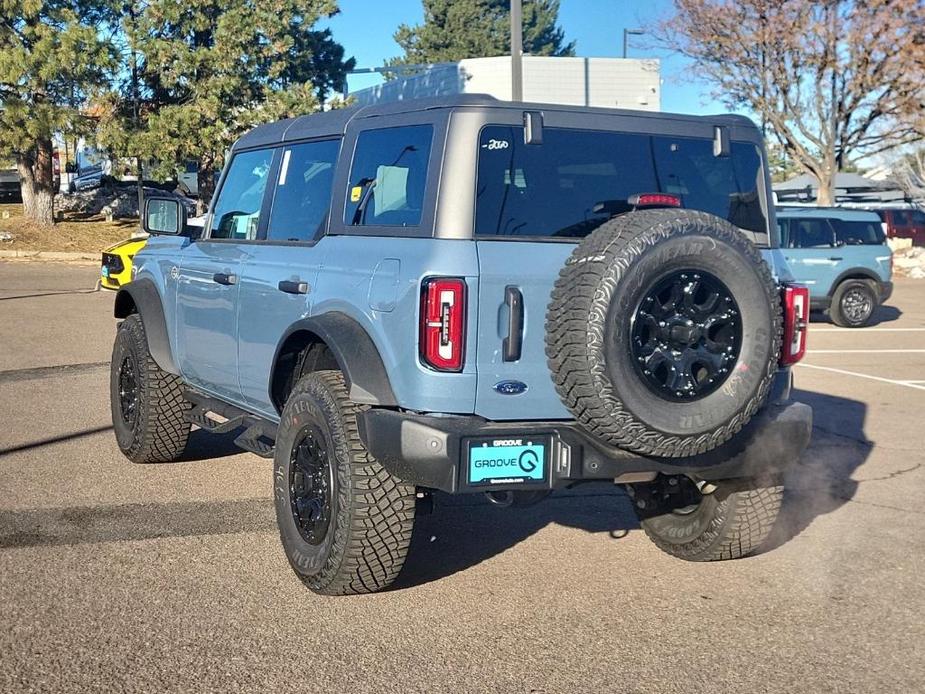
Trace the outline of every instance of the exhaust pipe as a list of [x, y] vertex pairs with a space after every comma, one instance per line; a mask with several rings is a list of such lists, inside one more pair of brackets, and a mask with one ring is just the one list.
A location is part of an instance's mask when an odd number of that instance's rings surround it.
[[514, 498], [514, 491], [489, 491], [484, 494], [491, 503], [500, 507], [509, 507], [513, 504]]

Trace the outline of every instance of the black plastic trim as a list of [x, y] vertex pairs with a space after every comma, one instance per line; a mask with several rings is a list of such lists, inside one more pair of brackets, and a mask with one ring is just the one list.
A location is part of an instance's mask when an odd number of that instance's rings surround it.
[[[346, 380], [351, 400], [358, 403], [388, 407], [397, 407], [398, 403], [391, 386], [386, 369], [376, 346], [366, 331], [357, 321], [340, 312], [330, 312], [298, 321], [288, 329], [278, 344], [274, 362], [274, 373], [281, 349], [289, 337], [298, 332], [305, 331], [317, 336], [330, 349]], [[269, 386], [272, 387], [272, 372]]]
[[152, 280], [145, 278], [124, 284], [116, 294], [114, 308], [114, 317], [122, 319], [135, 312], [140, 315], [145, 329], [149, 350], [153, 359], [161, 369], [175, 375], [180, 374], [172, 355], [161, 298], [156, 286]]

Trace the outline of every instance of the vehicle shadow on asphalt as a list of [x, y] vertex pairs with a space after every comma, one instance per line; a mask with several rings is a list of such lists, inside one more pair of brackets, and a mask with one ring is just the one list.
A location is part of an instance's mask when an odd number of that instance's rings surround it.
[[851, 478], [855, 470], [865, 463], [873, 448], [873, 444], [867, 437], [864, 429], [867, 412], [866, 403], [824, 393], [802, 390], [793, 390], [793, 399], [810, 405], [813, 409], [814, 424], [811, 442], [798, 464], [793, 466], [786, 475], [783, 505], [774, 529], [763, 550], [768, 551], [785, 543], [805, 530], [816, 517], [834, 512], [854, 497], [859, 484]]
[[[525, 508], [499, 508], [478, 495], [451, 496], [435, 494], [435, 513], [417, 519], [411, 544], [404, 568], [392, 589], [404, 589], [441, 579], [474, 566], [513, 547], [550, 524], [558, 524], [594, 533], [608, 533], [616, 540], [641, 527], [629, 500], [622, 489], [606, 483], [590, 483], [571, 490], [557, 492], [537, 505]], [[782, 509], [772, 532], [761, 551], [772, 551], [804, 531], [816, 517], [833, 512], [849, 501], [856, 493], [857, 483], [851, 479], [853, 472], [867, 460], [873, 446], [864, 433], [867, 406], [861, 402], [822, 393], [796, 390], [792, 398], [814, 407], [814, 426], [812, 442], [800, 461], [787, 473]]]
[[490, 503], [481, 495], [466, 495], [454, 497], [436, 493], [434, 514], [417, 518], [408, 556], [403, 569], [392, 589], [403, 589], [437, 580], [467, 569], [509, 549], [550, 524], [557, 524], [577, 528], [590, 533], [609, 533], [613, 539], [619, 540], [640, 526], [627, 496], [620, 488], [605, 482], [584, 484], [573, 490], [558, 491], [538, 504], [524, 508], [503, 508]]
[[[871, 327], [898, 320], [903, 314], [902, 310], [894, 306], [878, 306], [865, 327]], [[825, 323], [835, 325], [828, 314], [820, 312], [812, 312], [810, 320], [814, 323]]]

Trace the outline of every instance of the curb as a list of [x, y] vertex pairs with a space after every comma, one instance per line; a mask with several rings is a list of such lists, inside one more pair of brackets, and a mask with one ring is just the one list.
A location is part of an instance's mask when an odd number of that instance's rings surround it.
[[19, 250], [0, 250], [0, 258], [44, 260], [61, 261], [91, 261], [100, 262], [100, 254], [67, 252], [45, 251]]

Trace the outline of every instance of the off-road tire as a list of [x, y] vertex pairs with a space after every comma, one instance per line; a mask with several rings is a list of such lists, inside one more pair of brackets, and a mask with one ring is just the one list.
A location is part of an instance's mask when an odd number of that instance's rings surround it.
[[[850, 279], [840, 283], [833, 295], [829, 313], [833, 322], [840, 327], [853, 328], [863, 327], [868, 324], [879, 304], [876, 292], [870, 280]], [[860, 321], [845, 313], [843, 302], [851, 291], [864, 293], [870, 303], [870, 310]]]
[[[410, 544], [416, 506], [415, 487], [397, 480], [368, 453], [358, 433], [357, 414], [367, 408], [350, 401], [344, 378], [340, 371], [324, 370], [304, 375], [292, 390], [284, 407], [277, 435], [274, 464], [274, 496], [281, 541], [290, 564], [302, 581], [316, 593], [331, 595], [359, 594], [375, 592], [388, 587], [400, 573]], [[333, 467], [330, 518], [323, 539], [315, 545], [307, 542], [296, 523], [290, 498], [290, 472], [293, 451], [300, 435], [309, 426], [323, 434], [329, 462]]]
[[[605, 444], [659, 457], [684, 457], [707, 452], [729, 440], [758, 412], [765, 402], [778, 365], [782, 323], [779, 294], [768, 267], [755, 246], [732, 224], [706, 213], [682, 210], [649, 210], [627, 214], [607, 222], [580, 243], [560, 272], [546, 315], [546, 353], [554, 384], [563, 403], [583, 427]], [[726, 284], [738, 303], [742, 322], [741, 351], [721, 387], [704, 397], [688, 402], [669, 401], [652, 392], [635, 371], [629, 346], [632, 319], [643, 296], [658, 280], [671, 272], [689, 269], [709, 272]]]
[[[183, 384], [180, 378], [161, 369], [150, 355], [142, 318], [137, 314], [132, 314], [119, 324], [112, 353], [110, 387], [113, 427], [119, 448], [128, 459], [136, 463], [172, 462], [178, 459], [186, 448], [191, 426], [184, 418], [191, 405], [184, 397]], [[138, 394], [134, 419], [127, 423], [123, 417], [120, 399], [120, 373], [126, 359], [131, 360], [137, 379]]]
[[705, 494], [697, 508], [689, 513], [681, 514], [668, 510], [658, 515], [648, 515], [636, 508], [642, 526], [649, 539], [661, 550], [673, 556], [689, 561], [715, 561], [741, 558], [756, 553], [771, 533], [779, 514], [783, 497], [783, 486], [765, 486], [754, 488], [736, 488], [722, 482], [712, 493]]

